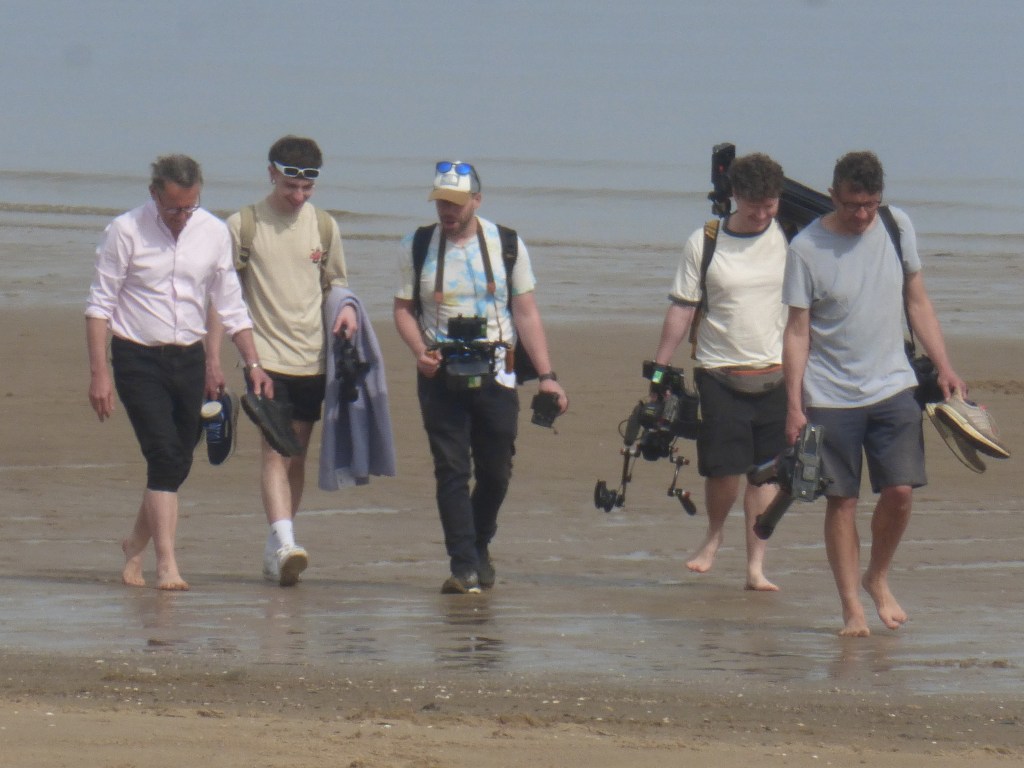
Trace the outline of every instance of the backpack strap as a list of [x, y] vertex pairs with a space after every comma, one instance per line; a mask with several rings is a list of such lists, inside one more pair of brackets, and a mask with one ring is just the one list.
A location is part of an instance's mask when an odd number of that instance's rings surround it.
[[[905, 282], [904, 262], [900, 230], [893, 214], [889, 206], [883, 205], [878, 208], [878, 214], [895, 248], [900, 262], [901, 272]], [[908, 343], [911, 356], [915, 353], [916, 349], [913, 330], [910, 319], [906, 301], [906, 296], [904, 291], [904, 313], [909, 333], [909, 339]]]
[[325, 295], [331, 288], [326, 269], [330, 251], [333, 245], [335, 228], [332, 216], [325, 210], [315, 207], [319, 234], [323, 252], [319, 263], [321, 288]]
[[499, 224], [497, 225], [502, 248], [502, 256], [506, 269], [506, 273], [509, 286], [509, 293], [510, 299], [512, 294], [511, 287], [512, 271], [515, 265], [518, 254], [518, 235], [515, 230]]
[[420, 296], [420, 278], [430, 242], [437, 224], [421, 226], [415, 232], [412, 245], [413, 279], [413, 291], [414, 313], [418, 318], [422, 315], [422, 302]]
[[243, 264], [248, 262], [250, 258], [255, 232], [256, 223], [255, 214], [255, 205], [247, 205], [240, 210], [239, 256], [239, 259]]
[[700, 268], [700, 281], [701, 297], [690, 326], [689, 341], [691, 345], [691, 358], [696, 359], [697, 332], [702, 318], [708, 311], [707, 288], [707, 274], [717, 246], [717, 237], [720, 230], [721, 220], [716, 218], [706, 221], [704, 228], [702, 256]]

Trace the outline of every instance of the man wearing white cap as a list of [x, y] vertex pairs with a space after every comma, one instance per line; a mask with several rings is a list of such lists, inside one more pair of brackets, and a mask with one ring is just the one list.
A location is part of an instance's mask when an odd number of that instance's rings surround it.
[[[497, 516], [510, 482], [519, 409], [511, 351], [518, 340], [538, 373], [539, 390], [556, 400], [559, 413], [566, 411], [569, 402], [551, 366], [545, 331], [534, 295], [535, 281], [526, 247], [516, 234], [476, 215], [481, 202], [480, 179], [470, 163], [443, 161], [437, 164], [433, 188], [428, 199], [435, 201], [439, 222], [403, 239], [400, 263], [401, 279], [394, 298], [394, 317], [398, 333], [416, 357], [418, 396], [435, 466], [436, 496], [452, 573], [442, 586], [442, 593], [476, 593], [495, 584], [495, 572], [488, 548], [497, 528]], [[479, 358], [468, 364], [484, 366], [483, 375], [464, 375], [463, 360], [444, 353], [454, 347]], [[463, 345], [454, 328], [467, 322], [480, 330]]]

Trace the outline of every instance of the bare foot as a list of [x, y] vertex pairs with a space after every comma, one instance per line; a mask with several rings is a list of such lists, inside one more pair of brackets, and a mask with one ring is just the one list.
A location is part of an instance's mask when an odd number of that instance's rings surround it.
[[180, 576], [175, 579], [158, 582], [156, 589], [168, 591], [188, 591], [191, 587]]
[[745, 590], [776, 592], [781, 590], [778, 586], [761, 575], [754, 577], [748, 575], [748, 579], [745, 585]]
[[863, 610], [857, 600], [857, 605], [848, 609], [844, 608], [844, 628], [837, 633], [841, 637], [869, 637], [870, 633]]
[[711, 568], [718, 550], [722, 542], [723, 537], [721, 533], [708, 536], [696, 554], [686, 563], [686, 567], [691, 571], [697, 573], [707, 573]]
[[126, 585], [140, 587], [146, 586], [142, 570], [142, 555], [145, 549], [145, 543], [136, 544], [130, 536], [122, 541], [122, 550], [125, 556], [125, 565], [122, 574], [122, 582]]
[[908, 617], [888, 588], [887, 581], [883, 579], [871, 580], [866, 573], [862, 581], [862, 585], [872, 598], [875, 604], [880, 619], [889, 629], [896, 630], [906, 622]]

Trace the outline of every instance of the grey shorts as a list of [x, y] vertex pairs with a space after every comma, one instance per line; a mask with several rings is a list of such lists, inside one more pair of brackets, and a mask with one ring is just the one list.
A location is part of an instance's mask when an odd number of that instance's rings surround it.
[[807, 408], [808, 422], [823, 426], [825, 430], [822, 472], [832, 480], [825, 495], [840, 497], [860, 497], [863, 456], [867, 457], [869, 476], [873, 493], [879, 493], [883, 488], [904, 485], [916, 488], [926, 484], [921, 408], [913, 398], [913, 390], [906, 390], [885, 400], [868, 406], [849, 408]]

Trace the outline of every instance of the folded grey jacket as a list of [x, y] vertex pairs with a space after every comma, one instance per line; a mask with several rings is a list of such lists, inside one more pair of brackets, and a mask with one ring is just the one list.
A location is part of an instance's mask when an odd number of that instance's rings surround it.
[[324, 303], [324, 318], [326, 327], [331, 330], [340, 311], [351, 304], [356, 310], [359, 327], [351, 340], [361, 360], [369, 364], [369, 370], [359, 387], [359, 397], [352, 403], [340, 403], [340, 384], [336, 377], [333, 339], [328, 339], [325, 400], [321, 437], [319, 488], [331, 491], [347, 486], [368, 484], [370, 476], [395, 476], [396, 462], [383, 356], [371, 323], [358, 297], [349, 288], [333, 287]]

